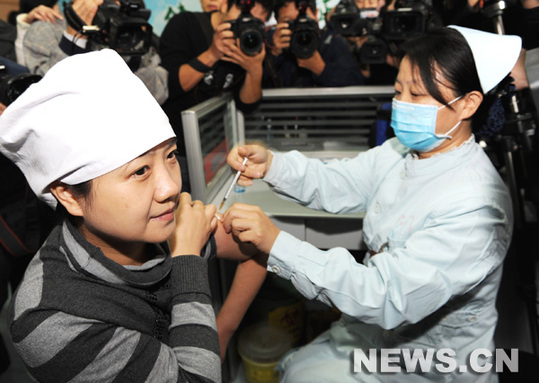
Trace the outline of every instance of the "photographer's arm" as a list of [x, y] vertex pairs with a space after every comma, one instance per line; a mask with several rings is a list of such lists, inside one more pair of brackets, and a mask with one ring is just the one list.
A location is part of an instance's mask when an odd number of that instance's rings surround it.
[[254, 56], [251, 56], [244, 54], [238, 44], [230, 45], [227, 54], [222, 57], [222, 60], [234, 63], [242, 67], [246, 72], [245, 78], [239, 92], [239, 99], [244, 104], [254, 104], [258, 102], [262, 95], [262, 87], [263, 65], [265, 54], [265, 47], [262, 43], [262, 48], [260, 52]]
[[[103, 0], [79, 0], [73, 3], [73, 10], [80, 18], [86, 25], [91, 25], [94, 18], [97, 12], [98, 8], [103, 2]], [[87, 37], [83, 35], [68, 24], [66, 31], [69, 35], [76, 36], [81, 39], [87, 39]]]
[[[196, 58], [202, 65], [211, 68], [219, 61], [228, 50], [228, 44], [233, 41], [234, 36], [233, 32], [229, 30], [231, 24], [227, 23], [222, 23], [215, 30], [212, 43], [210, 47]], [[180, 66], [179, 71], [179, 80], [181, 88], [186, 92], [194, 88], [203, 78], [206, 71], [201, 71], [194, 68], [192, 64], [189, 62]]]
[[[298, 59], [298, 65], [301, 67], [307, 67], [315, 76], [313, 79], [317, 85], [327, 87], [335, 87], [355, 85], [361, 85], [365, 83], [365, 79], [348, 47], [347, 43], [342, 37], [334, 35], [330, 39], [328, 44], [324, 44], [310, 59], [302, 60]], [[322, 62], [323, 66], [319, 63]]]
[[297, 58], [297, 62], [299, 67], [307, 69], [317, 76], [320, 76], [326, 67], [326, 64], [319, 51], [316, 51], [310, 58], [304, 59]]
[[263, 48], [260, 54], [257, 55], [255, 60], [256, 62], [250, 70], [247, 70], [245, 79], [243, 84], [240, 90], [239, 97], [242, 102], [246, 104], [252, 104], [258, 102], [262, 96], [262, 85], [263, 65], [262, 65], [265, 55], [265, 49]]
[[274, 56], [278, 56], [282, 54], [283, 50], [289, 48], [292, 32], [289, 28], [289, 23], [278, 23], [275, 27], [275, 29], [272, 36], [270, 36], [271, 48], [270, 53]]

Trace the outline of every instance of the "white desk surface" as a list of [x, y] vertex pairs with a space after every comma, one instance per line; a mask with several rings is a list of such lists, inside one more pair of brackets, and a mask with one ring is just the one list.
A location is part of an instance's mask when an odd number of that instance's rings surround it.
[[[259, 206], [268, 216], [277, 217], [304, 218], [311, 218], [360, 219], [364, 218], [365, 213], [343, 214], [334, 214], [308, 208], [291, 201], [283, 199], [273, 192], [265, 182], [260, 180], [255, 180], [253, 185], [245, 188], [245, 192], [239, 193], [232, 191], [222, 210], [222, 213], [235, 202], [239, 202]], [[213, 200], [209, 202], [219, 206], [232, 180], [231, 176]]]

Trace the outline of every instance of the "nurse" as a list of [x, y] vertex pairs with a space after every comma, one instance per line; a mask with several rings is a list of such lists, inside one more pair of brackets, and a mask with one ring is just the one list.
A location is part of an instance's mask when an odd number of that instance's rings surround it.
[[[502, 273], [503, 262], [512, 237], [513, 216], [510, 197], [503, 181], [476, 140], [474, 132], [484, 133], [483, 121], [475, 118], [483, 108], [498, 113], [500, 105], [485, 102], [511, 81], [507, 78], [517, 60], [522, 45], [519, 37], [497, 35], [454, 26], [436, 29], [406, 44], [395, 87], [391, 121], [396, 137], [351, 159], [323, 163], [296, 152], [274, 153], [258, 145], [247, 145], [233, 149], [227, 158], [230, 166], [243, 171], [240, 183], [247, 186], [260, 177], [281, 195], [310, 207], [335, 213], [366, 212], [364, 223], [364, 240], [369, 251], [363, 263], [357, 263], [345, 248], [321, 250], [278, 229], [258, 207], [235, 203], [224, 215], [225, 227], [241, 240], [251, 242], [268, 255], [268, 270], [291, 282], [306, 298], [319, 300], [342, 311], [342, 317], [311, 343], [288, 354], [280, 361], [281, 381], [293, 383], [334, 382], [487, 382], [498, 381], [493, 368], [472, 368], [474, 351], [494, 350], [493, 336], [497, 321], [495, 303]], [[382, 371], [380, 359], [375, 369], [354, 371], [354, 355], [380, 356], [384, 349], [393, 351], [389, 370]], [[430, 365], [406, 364], [406, 355], [415, 353], [427, 359], [430, 351], [435, 353]], [[504, 120], [497, 120], [492, 114], [487, 129], [499, 129]], [[249, 158], [246, 167], [240, 164], [244, 157]], [[477, 362], [484, 367], [485, 359]]]
[[[19, 287], [12, 297], [8, 319], [11, 338], [29, 373], [37, 382], [221, 382], [220, 340], [208, 281], [207, 260], [217, 254], [246, 259], [230, 235], [225, 234], [215, 215], [216, 207], [192, 200], [189, 194], [181, 192], [181, 176], [176, 154], [176, 138], [167, 117], [153, 97], [116, 52], [108, 49], [66, 58], [53, 67], [42, 80], [25, 91], [0, 117], [0, 151], [20, 167], [36, 195], [65, 215], [32, 260]], [[246, 309], [251, 294], [255, 294], [265, 275], [265, 268], [258, 283], [252, 286], [253, 273], [239, 285], [245, 291], [231, 305], [236, 311], [222, 322], [231, 323]]]

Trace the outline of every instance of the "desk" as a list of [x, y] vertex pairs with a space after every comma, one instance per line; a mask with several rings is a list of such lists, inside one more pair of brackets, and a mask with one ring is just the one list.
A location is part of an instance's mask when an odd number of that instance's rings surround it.
[[[252, 186], [246, 188], [243, 193], [232, 192], [229, 197], [223, 209], [227, 209], [235, 202], [239, 202], [259, 206], [273, 221], [280, 229], [289, 233], [300, 239], [308, 242], [315, 246], [324, 249], [335, 247], [342, 247], [352, 250], [360, 250], [362, 241], [362, 223], [365, 213], [345, 214], [335, 214], [311, 209], [280, 197], [274, 192], [269, 187], [264, 181], [256, 180]], [[226, 191], [232, 180], [232, 174], [225, 184], [227, 187], [221, 188], [214, 199], [209, 202], [219, 206]]]

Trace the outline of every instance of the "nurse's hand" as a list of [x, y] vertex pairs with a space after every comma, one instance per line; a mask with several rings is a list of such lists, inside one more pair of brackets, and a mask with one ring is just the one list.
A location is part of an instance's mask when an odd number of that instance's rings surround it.
[[176, 223], [176, 227], [175, 231], [169, 239], [169, 243], [172, 256], [189, 255], [200, 255], [202, 249], [208, 241], [211, 234], [216, 228], [218, 220], [215, 215], [216, 211], [216, 206], [212, 204], [206, 205], [201, 201], [198, 200], [192, 201], [189, 193], [184, 192], [180, 194], [179, 203], [175, 215]]
[[[271, 165], [273, 156], [271, 152], [261, 145], [245, 145], [243, 146], [237, 146], [232, 149], [228, 155], [227, 162], [234, 170], [241, 170], [242, 172], [240, 177], [238, 180], [238, 184], [244, 186], [248, 186], [252, 185], [254, 179], [263, 178], [267, 173]], [[243, 165], [244, 158], [248, 159], [246, 165]]]
[[280, 231], [280, 230], [260, 208], [261, 207], [240, 203], [234, 203], [224, 214], [221, 221], [223, 223], [225, 231], [231, 234], [238, 240], [244, 243], [249, 243], [255, 246], [261, 252], [265, 254], [269, 253]]

